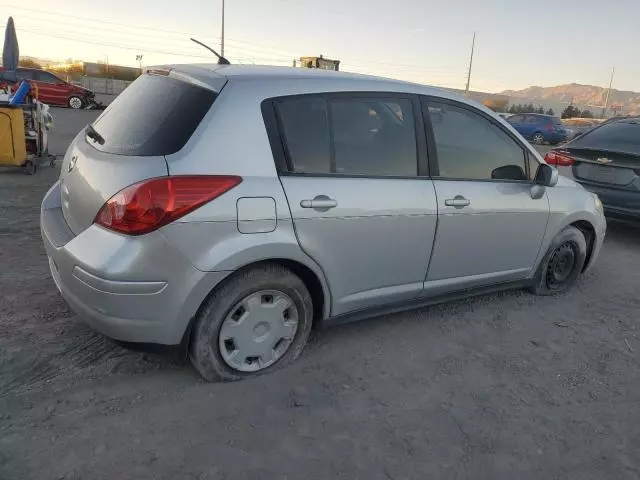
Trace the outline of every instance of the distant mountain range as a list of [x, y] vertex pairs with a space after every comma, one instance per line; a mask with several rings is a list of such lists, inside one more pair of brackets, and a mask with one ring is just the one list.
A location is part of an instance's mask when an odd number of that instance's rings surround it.
[[[532, 103], [537, 106], [542, 105], [545, 109], [553, 108], [557, 115], [570, 103], [582, 109], [589, 108], [594, 113], [599, 113], [605, 103], [607, 88], [573, 83], [569, 84], [550, 87], [531, 86], [522, 90], [506, 90], [497, 95], [509, 97], [509, 104], [526, 103]], [[609, 112], [615, 109], [623, 114], [640, 114], [640, 92], [624, 91], [612, 89], [609, 98]]]

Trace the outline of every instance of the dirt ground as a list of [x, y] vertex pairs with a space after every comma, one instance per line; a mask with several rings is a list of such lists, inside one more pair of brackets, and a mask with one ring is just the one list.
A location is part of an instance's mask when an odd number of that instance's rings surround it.
[[[35, 178], [4, 170], [0, 176], [0, 480], [55, 479], [125, 480], [132, 479], [383, 479], [632, 479], [640, 477], [640, 338], [638, 328], [640, 272], [640, 227], [611, 222], [605, 245], [595, 269], [569, 293], [558, 297], [535, 297], [521, 290], [486, 296], [315, 332], [302, 358], [290, 368], [256, 380], [229, 384], [204, 384], [189, 366], [168, 354], [127, 351], [92, 331], [67, 307], [51, 280], [39, 233], [38, 218], [40, 200], [57, 175], [57, 170], [44, 167]], [[51, 148], [61, 153], [73, 134], [94, 114], [64, 111], [64, 115], [76, 115], [57, 130]]]

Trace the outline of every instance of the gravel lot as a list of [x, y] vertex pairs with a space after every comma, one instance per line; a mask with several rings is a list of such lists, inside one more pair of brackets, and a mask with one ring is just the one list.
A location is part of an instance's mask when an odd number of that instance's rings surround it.
[[[38, 217], [40, 200], [57, 176], [57, 170], [45, 167], [33, 178], [16, 171], [0, 171], [0, 414], [0, 479], [315, 479], [549, 479], [627, 479], [640, 478], [640, 340], [638, 322], [640, 274], [640, 227], [611, 222], [604, 248], [594, 271], [569, 293], [559, 297], [535, 297], [523, 291], [507, 292], [347, 325], [315, 333], [305, 355], [292, 367], [261, 379], [230, 384], [203, 384], [190, 367], [171, 354], [127, 351], [94, 333], [67, 307], [51, 281], [39, 234]], [[57, 130], [50, 142], [53, 153], [62, 153], [73, 135], [96, 113], [56, 111]]]

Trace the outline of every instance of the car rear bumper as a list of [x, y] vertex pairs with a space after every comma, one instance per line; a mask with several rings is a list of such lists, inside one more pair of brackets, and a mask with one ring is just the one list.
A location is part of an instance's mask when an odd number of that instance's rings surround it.
[[117, 340], [172, 345], [180, 343], [189, 323], [212, 288], [230, 272], [203, 272], [198, 270], [158, 232], [136, 237], [123, 236], [94, 225], [76, 236], [69, 229], [60, 206], [60, 190], [57, 182], [43, 199], [41, 214], [41, 231], [53, 279], [58, 288], [73, 310], [97, 331]]

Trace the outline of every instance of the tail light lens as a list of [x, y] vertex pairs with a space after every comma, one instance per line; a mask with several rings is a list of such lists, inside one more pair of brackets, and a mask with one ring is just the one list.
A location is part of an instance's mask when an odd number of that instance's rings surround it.
[[556, 129], [554, 129], [554, 125], [550, 123], [546, 125], [546, 130], [550, 132], [552, 132]]
[[572, 156], [565, 152], [551, 150], [546, 154], [544, 158], [546, 163], [550, 165], [561, 166], [571, 166], [575, 163], [575, 159]]
[[105, 203], [96, 216], [95, 223], [113, 231], [130, 235], [141, 235], [155, 230], [185, 215], [226, 192], [237, 185], [242, 181], [241, 177], [233, 176], [175, 176], [150, 179], [124, 188]]

